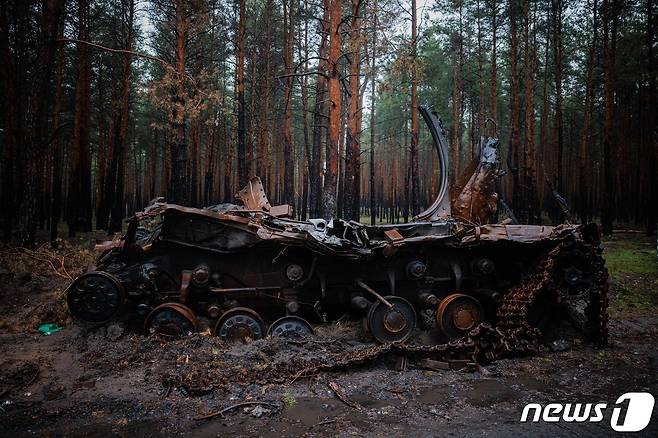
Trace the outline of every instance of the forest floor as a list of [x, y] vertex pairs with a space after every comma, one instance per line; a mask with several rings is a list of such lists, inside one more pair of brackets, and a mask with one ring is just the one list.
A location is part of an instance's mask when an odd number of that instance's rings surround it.
[[[62, 294], [70, 276], [76, 275], [94, 258], [91, 248], [94, 236], [82, 236], [74, 242], [63, 242], [60, 251], [1, 250], [0, 256], [0, 435], [10, 436], [168, 436], [173, 434], [256, 436], [508, 436], [516, 434], [550, 437], [557, 435], [602, 436], [614, 434], [610, 426], [611, 407], [605, 411], [605, 420], [597, 423], [520, 423], [521, 412], [527, 403], [594, 403], [604, 401], [610, 406], [625, 392], [658, 392], [658, 264], [655, 238], [625, 232], [605, 241], [605, 254], [611, 274], [610, 344], [603, 349], [577, 343], [565, 351], [546, 352], [534, 357], [501, 360], [473, 371], [426, 371], [410, 364], [405, 371], [396, 371], [392, 357], [356, 369], [320, 374], [304, 379], [267, 382], [268, 365], [329, 354], [342, 346], [368, 342], [354, 325], [323, 327], [313, 339], [291, 340], [262, 340], [246, 345], [229, 345], [202, 333], [175, 342], [144, 336], [128, 326], [116, 324], [88, 329], [79, 326], [69, 319]], [[208, 420], [196, 418], [245, 401], [270, 403], [239, 407]], [[48, 321], [64, 328], [48, 336], [38, 333], [37, 326]], [[641, 435], [658, 436], [657, 408], [652, 421]], [[261, 379], [245, 378], [261, 370]]]

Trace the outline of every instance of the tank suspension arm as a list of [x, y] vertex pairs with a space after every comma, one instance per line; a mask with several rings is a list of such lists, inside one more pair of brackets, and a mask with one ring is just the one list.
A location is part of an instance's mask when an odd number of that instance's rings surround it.
[[392, 308], [393, 306], [392, 304], [374, 290], [367, 285], [362, 281], [357, 279], [356, 284], [356, 285], [360, 287], [374, 296], [376, 299], [389, 308]]

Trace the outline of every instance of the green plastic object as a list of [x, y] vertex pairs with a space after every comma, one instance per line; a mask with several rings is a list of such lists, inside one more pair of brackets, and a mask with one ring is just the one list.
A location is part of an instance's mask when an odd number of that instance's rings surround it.
[[50, 335], [57, 332], [61, 331], [65, 327], [59, 326], [54, 323], [43, 323], [45, 324], [41, 324], [38, 328], [38, 331], [42, 333], [44, 335]]

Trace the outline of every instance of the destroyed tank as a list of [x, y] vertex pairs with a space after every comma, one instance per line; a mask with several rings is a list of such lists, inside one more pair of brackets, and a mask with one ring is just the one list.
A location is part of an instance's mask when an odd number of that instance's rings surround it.
[[489, 358], [537, 351], [542, 344], [570, 335], [605, 344], [607, 337], [607, 274], [602, 256], [596, 224], [548, 226], [487, 223], [497, 207], [496, 180], [501, 174], [497, 137], [482, 137], [479, 156], [451, 188], [448, 183], [448, 148], [442, 123], [435, 113], [421, 106], [420, 111], [430, 131], [439, 159], [440, 190], [433, 204], [407, 224], [370, 226], [342, 219], [293, 221], [290, 206], [270, 206], [259, 178], [254, 178], [236, 195], [242, 205], [225, 204], [199, 209], [157, 201], [131, 218], [123, 239], [99, 245], [101, 252], [96, 264], [72, 283], [66, 293], [71, 315], [85, 323], [102, 323], [124, 315], [143, 315], [145, 332], [177, 337], [207, 328], [225, 340], [255, 340], [269, 336], [310, 335], [317, 325], [347, 318], [363, 319], [365, 332], [384, 345], [413, 345], [434, 351], [467, 350]]

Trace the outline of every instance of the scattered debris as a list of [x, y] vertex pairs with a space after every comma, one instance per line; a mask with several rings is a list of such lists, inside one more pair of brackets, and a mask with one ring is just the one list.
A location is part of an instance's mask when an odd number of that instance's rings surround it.
[[347, 397], [344, 392], [336, 382], [330, 381], [328, 384], [329, 388], [333, 391], [337, 398], [345, 404], [355, 409], [360, 410], [362, 409], [360, 405], [354, 402], [350, 401]]
[[560, 352], [567, 351], [571, 349], [573, 345], [573, 342], [569, 340], [563, 339], [558, 339], [551, 342], [550, 345], [551, 350], [555, 352]]
[[[197, 420], [201, 420], [213, 418], [219, 416], [223, 417], [224, 414], [230, 411], [241, 407], [248, 406], [268, 406], [276, 409], [280, 409], [279, 405], [271, 402], [251, 401], [247, 401], [236, 404], [227, 407], [218, 411], [211, 413], [202, 415], [193, 419]], [[261, 410], [260, 415], [266, 412]]]
[[46, 336], [59, 332], [59, 331], [63, 330], [64, 327], [58, 326], [57, 324], [53, 323], [44, 323], [39, 326], [38, 329], [39, 332]]

